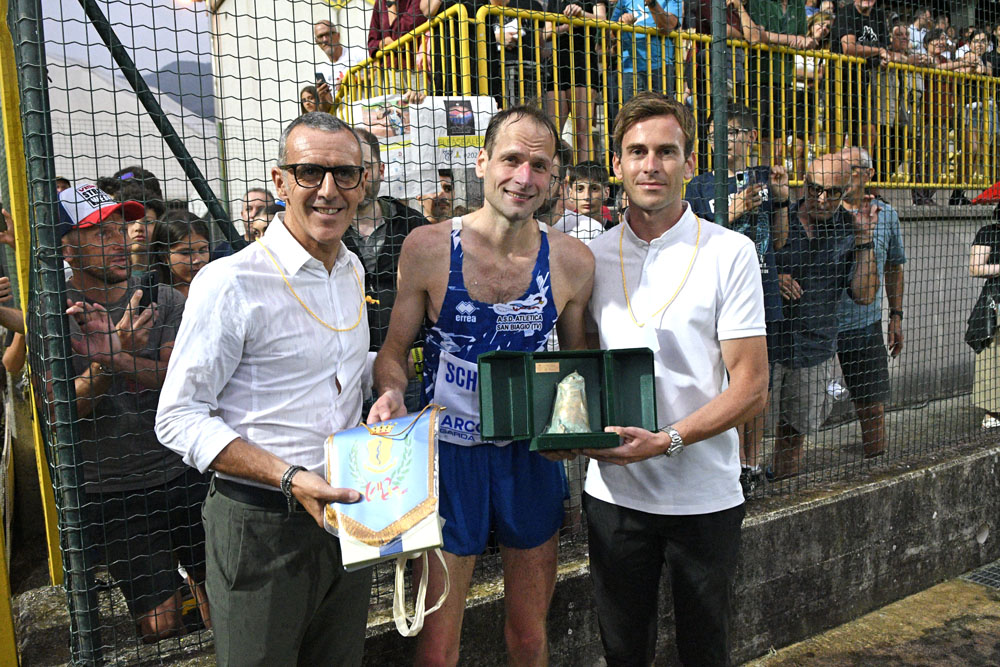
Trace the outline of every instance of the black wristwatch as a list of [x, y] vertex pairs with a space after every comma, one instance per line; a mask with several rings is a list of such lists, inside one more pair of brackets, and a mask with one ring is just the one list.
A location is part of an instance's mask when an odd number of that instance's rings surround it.
[[772, 201], [771, 206], [772, 210], [780, 209], [789, 207], [790, 201], [786, 199], [782, 201]]
[[875, 244], [873, 240], [868, 242], [859, 244], [855, 244], [854, 249], [856, 250], [860, 250], [864, 249], [873, 250], [875, 249]]
[[890, 318], [897, 316], [902, 320], [905, 312], [901, 309], [890, 309], [889, 312]]

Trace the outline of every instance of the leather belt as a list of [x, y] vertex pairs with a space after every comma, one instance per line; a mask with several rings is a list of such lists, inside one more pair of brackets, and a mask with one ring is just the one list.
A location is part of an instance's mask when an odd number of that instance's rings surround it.
[[[288, 502], [284, 495], [278, 490], [273, 491], [263, 488], [237, 482], [215, 476], [213, 480], [214, 488], [221, 494], [234, 501], [255, 506], [260, 508], [288, 512]], [[293, 512], [307, 512], [297, 500], [293, 500]]]

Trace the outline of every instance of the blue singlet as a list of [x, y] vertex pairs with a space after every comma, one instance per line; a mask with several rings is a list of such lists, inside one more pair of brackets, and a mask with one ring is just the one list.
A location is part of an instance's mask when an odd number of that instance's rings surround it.
[[446, 406], [447, 410], [441, 415], [440, 439], [459, 444], [472, 445], [480, 443], [480, 427], [477, 360], [480, 354], [495, 350], [533, 351], [544, 350], [557, 318], [557, 310], [552, 296], [549, 265], [549, 247], [545, 224], [539, 223], [542, 235], [530, 286], [521, 298], [505, 303], [489, 304], [471, 299], [464, 283], [461, 237], [461, 217], [452, 220], [450, 269], [448, 285], [437, 322], [428, 330], [425, 342], [424, 395], [428, 401]]

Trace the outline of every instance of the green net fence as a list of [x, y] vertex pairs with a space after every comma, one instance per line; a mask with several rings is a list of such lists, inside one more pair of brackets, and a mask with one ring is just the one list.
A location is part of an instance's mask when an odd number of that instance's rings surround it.
[[[624, 104], [644, 89], [667, 93], [691, 111], [693, 160], [684, 196], [695, 214], [745, 234], [757, 246], [767, 327], [770, 399], [764, 412], [738, 427], [742, 488], [748, 500], [863, 477], [894, 463], [994, 439], [1000, 422], [1000, 359], [994, 337], [1000, 273], [997, 101], [1000, 18], [974, 4], [924, 10], [903, 2], [719, 3], [714, 43], [711, 2], [512, 0], [503, 3], [397, 0], [301, 3], [282, 0], [13, 2], [7, 19], [15, 44], [31, 199], [31, 299], [24, 306], [31, 369], [56, 490], [73, 628], [73, 660], [142, 663], [211, 648], [204, 593], [205, 538], [200, 511], [210, 480], [160, 443], [154, 430], [159, 391], [170, 362], [192, 280], [203, 267], [264, 236], [287, 211], [273, 180], [282, 129], [305, 112], [328, 112], [367, 132], [368, 190], [344, 240], [364, 266], [371, 357], [386, 339], [402, 243], [412, 229], [476, 212], [485, 194], [476, 166], [490, 117], [519, 102], [543, 109], [563, 141], [536, 219], [587, 242], [622, 222], [629, 203], [615, 154], [615, 122]], [[565, 464], [565, 517], [559, 532], [560, 559], [585, 559], [588, 535], [580, 501], [588, 464], [581, 458]], [[123, 201], [121, 225], [69, 229], [60, 191], [93, 185], [86, 202]], [[393, 568], [379, 565], [371, 590], [371, 620], [383, 619], [391, 606]], [[89, 317], [98, 303], [118, 335], [82, 336], [85, 317], [64, 314], [73, 302]], [[492, 534], [473, 575], [476, 582], [497, 580], [502, 572], [498, 541]], [[421, 407], [420, 379], [414, 378], [407, 393], [407, 408]], [[858, 221], [873, 200], [869, 232], [859, 237]], [[418, 339], [410, 352], [418, 368], [424, 351]]]

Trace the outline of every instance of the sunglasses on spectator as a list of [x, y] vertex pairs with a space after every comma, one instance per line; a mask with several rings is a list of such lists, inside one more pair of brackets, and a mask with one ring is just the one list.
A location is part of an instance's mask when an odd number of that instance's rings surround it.
[[289, 171], [298, 185], [304, 188], [312, 189], [320, 187], [328, 173], [332, 174], [335, 185], [339, 188], [347, 190], [356, 188], [360, 185], [362, 177], [366, 167], [354, 165], [339, 165], [331, 167], [309, 163], [296, 163], [294, 164], [278, 165], [280, 169]]
[[810, 180], [806, 180], [806, 187], [810, 195], [818, 198], [820, 195], [825, 193], [828, 200], [838, 200], [842, 199], [847, 189], [843, 187], [833, 187], [825, 188]]

